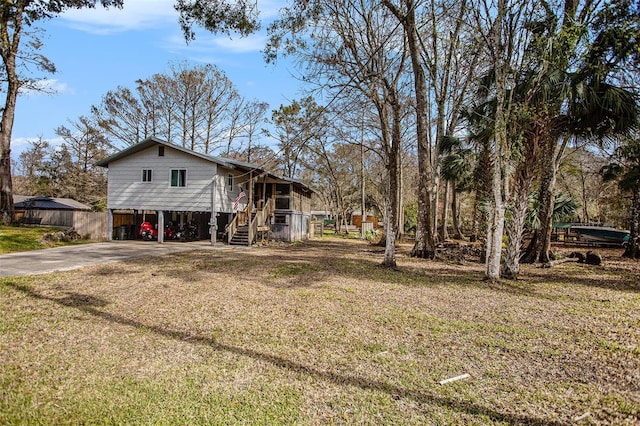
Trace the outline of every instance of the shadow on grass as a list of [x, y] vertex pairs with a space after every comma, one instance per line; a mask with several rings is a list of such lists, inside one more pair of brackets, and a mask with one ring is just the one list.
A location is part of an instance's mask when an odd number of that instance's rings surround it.
[[[435, 260], [422, 260], [416, 265], [403, 265], [396, 270], [380, 266], [384, 250], [360, 242], [349, 244], [340, 240], [310, 241], [283, 250], [283, 254], [273, 259], [282, 262], [297, 262], [306, 261], [322, 265], [320, 272], [325, 275], [340, 275], [348, 278], [373, 279], [381, 282], [414, 286], [436, 286], [447, 285], [480, 287], [521, 296], [556, 299], [534, 288], [539, 284], [554, 283], [591, 287], [631, 292], [640, 292], [640, 284], [634, 271], [618, 268], [607, 268], [589, 265], [581, 265], [576, 269], [574, 264], [568, 265], [559, 265], [553, 268], [530, 268], [521, 272], [521, 279], [516, 281], [503, 280], [498, 284], [492, 284], [484, 279], [481, 265], [477, 268], [458, 268], [450, 262]], [[357, 254], [364, 254], [364, 256], [352, 257]], [[245, 256], [252, 256], [249, 251]], [[308, 285], [308, 278], [304, 283]]]
[[335, 385], [356, 387], [366, 391], [374, 391], [386, 393], [393, 399], [410, 399], [420, 404], [426, 404], [437, 405], [475, 416], [485, 416], [493, 421], [514, 424], [543, 425], [553, 425], [562, 423], [536, 417], [500, 412], [491, 407], [484, 406], [468, 401], [444, 397], [414, 389], [408, 389], [392, 384], [376, 380], [371, 380], [360, 375], [349, 375], [320, 370], [285, 358], [247, 348], [220, 343], [209, 337], [194, 335], [181, 331], [168, 329], [154, 325], [149, 325], [139, 321], [97, 309], [96, 306], [105, 306], [106, 302], [95, 297], [74, 293], [62, 298], [51, 297], [39, 293], [26, 286], [6, 281], [6, 285], [33, 299], [52, 302], [61, 306], [78, 310], [108, 322], [154, 333], [160, 336], [189, 344], [206, 346], [216, 351], [222, 351], [251, 358], [302, 375], [329, 382]]
[[579, 286], [591, 287], [637, 293], [640, 292], [640, 280], [631, 272], [622, 270], [610, 271], [600, 266], [586, 265], [580, 265], [576, 268], [568, 269], [571, 267], [562, 265], [554, 272], [544, 272], [550, 269], [537, 268], [527, 273], [527, 281], [534, 283], [543, 283], [552, 281], [557, 281], [564, 282]]
[[206, 272], [215, 272], [240, 274], [251, 279], [259, 278], [262, 284], [277, 288], [298, 288], [311, 287], [333, 277], [345, 279], [372, 280], [388, 284], [413, 286], [467, 285], [471, 282], [481, 283], [483, 277], [473, 271], [460, 271], [445, 263], [431, 262], [428, 268], [417, 266], [404, 265], [396, 269], [388, 268], [381, 265], [382, 258], [371, 254], [369, 245], [349, 243], [340, 241], [302, 243], [284, 248], [270, 248], [268, 252], [260, 249], [225, 252], [224, 257], [213, 257], [209, 251], [197, 251], [174, 254], [182, 265], [191, 264], [194, 269]]

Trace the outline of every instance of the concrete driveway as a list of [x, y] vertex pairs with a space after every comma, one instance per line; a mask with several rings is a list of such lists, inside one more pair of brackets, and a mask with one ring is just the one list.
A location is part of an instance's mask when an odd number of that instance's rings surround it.
[[220, 249], [229, 247], [220, 243], [212, 247], [210, 241], [186, 242], [166, 242], [162, 244], [155, 242], [148, 242], [136, 240], [129, 241], [114, 241], [61, 247], [32, 251], [0, 255], [0, 277], [17, 276], [39, 274], [77, 269], [89, 265], [113, 262], [149, 256], [155, 256], [192, 250], [213, 249]]

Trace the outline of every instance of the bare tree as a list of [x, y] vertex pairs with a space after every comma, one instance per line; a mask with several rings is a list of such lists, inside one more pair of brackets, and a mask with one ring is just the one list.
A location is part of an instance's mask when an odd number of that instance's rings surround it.
[[92, 114], [103, 130], [116, 140], [127, 145], [133, 145], [151, 136], [156, 136], [191, 149], [206, 153], [212, 152], [229, 142], [225, 140], [236, 129], [242, 127], [243, 123], [235, 122], [233, 103], [244, 103], [233, 84], [224, 73], [212, 65], [194, 66], [183, 63], [171, 64], [167, 74], [156, 74], [146, 80], [138, 80], [135, 92], [122, 87], [105, 95], [100, 105], [92, 107]]
[[47, 141], [40, 139], [32, 142], [30, 148], [20, 154], [20, 167], [26, 180], [26, 185], [30, 194], [72, 198], [84, 203], [98, 207], [106, 201], [106, 174], [104, 169], [96, 166], [97, 160], [104, 158], [111, 149], [109, 142], [89, 119], [81, 116], [76, 122], [70, 122], [71, 127], [61, 126], [56, 129], [56, 134], [65, 141], [60, 146], [55, 146]]
[[[285, 10], [285, 18], [272, 28], [271, 46], [275, 49], [284, 41], [306, 65], [307, 80], [320, 82], [319, 88], [328, 93], [335, 102], [339, 100], [344, 109], [359, 108], [375, 111], [377, 136], [374, 140], [378, 141], [387, 170], [387, 182], [385, 209], [386, 249], [383, 262], [385, 266], [395, 267], [395, 242], [398, 226], [400, 168], [399, 164], [402, 147], [402, 130], [403, 118], [406, 111], [406, 97], [403, 93], [407, 76], [404, 72], [406, 49], [402, 33], [390, 18], [385, 8], [376, 3], [365, 0], [345, 2], [333, 2], [317, 0], [314, 4], [296, 3], [294, 8]], [[301, 11], [308, 13], [304, 17], [309, 28], [313, 28], [313, 43], [304, 43], [306, 32], [298, 26], [294, 18]]]
[[156, 134], [158, 128], [148, 126], [149, 111], [156, 111], [156, 106], [146, 101], [149, 97], [147, 90], [150, 86], [141, 81], [137, 81], [141, 88], [145, 99], [142, 103], [129, 88], [119, 87], [114, 91], [109, 91], [103, 98], [100, 106], [92, 106], [91, 110], [93, 118], [104, 131], [113, 139], [127, 146], [135, 145], [145, 139]]
[[236, 152], [241, 151], [247, 152], [244, 160], [250, 163], [255, 161], [258, 156], [252, 155], [254, 150], [258, 147], [255, 138], [262, 130], [260, 124], [265, 122], [265, 117], [268, 107], [268, 103], [255, 100], [247, 103], [244, 99], [239, 98], [231, 107], [229, 128], [226, 155], [229, 156], [233, 145], [237, 140], [237, 144], [234, 149]]

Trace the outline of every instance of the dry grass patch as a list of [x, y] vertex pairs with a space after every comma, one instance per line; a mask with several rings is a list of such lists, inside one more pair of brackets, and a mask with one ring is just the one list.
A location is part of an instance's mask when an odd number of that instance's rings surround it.
[[[405, 246], [398, 257], [399, 272], [380, 268], [381, 254], [362, 241], [324, 240], [289, 247], [200, 251], [86, 268], [78, 271], [25, 278], [8, 278], [0, 281], [0, 423], [111, 424], [115, 423], [204, 424], [574, 424], [636, 424], [640, 415], [640, 297], [637, 265], [611, 256], [602, 267], [566, 264], [551, 270], [525, 268], [522, 281], [490, 285], [482, 280], [482, 265], [469, 262], [451, 264], [407, 258]], [[442, 386], [438, 381], [465, 373], [471, 377]]]

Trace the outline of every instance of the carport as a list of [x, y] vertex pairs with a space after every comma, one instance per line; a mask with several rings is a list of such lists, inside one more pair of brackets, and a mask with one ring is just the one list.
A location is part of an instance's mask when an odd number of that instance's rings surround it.
[[[140, 238], [139, 233], [140, 226], [144, 222], [150, 222], [158, 230], [166, 227], [174, 232], [185, 227], [189, 223], [194, 224], [197, 228], [197, 238], [194, 240], [205, 240], [211, 238], [210, 227], [210, 220], [211, 216], [210, 212], [190, 212], [168, 211], [128, 210], [115, 210], [111, 212], [113, 223], [112, 239], [117, 240], [134, 240]], [[158, 241], [161, 242], [165, 239], [164, 233], [158, 232]]]

